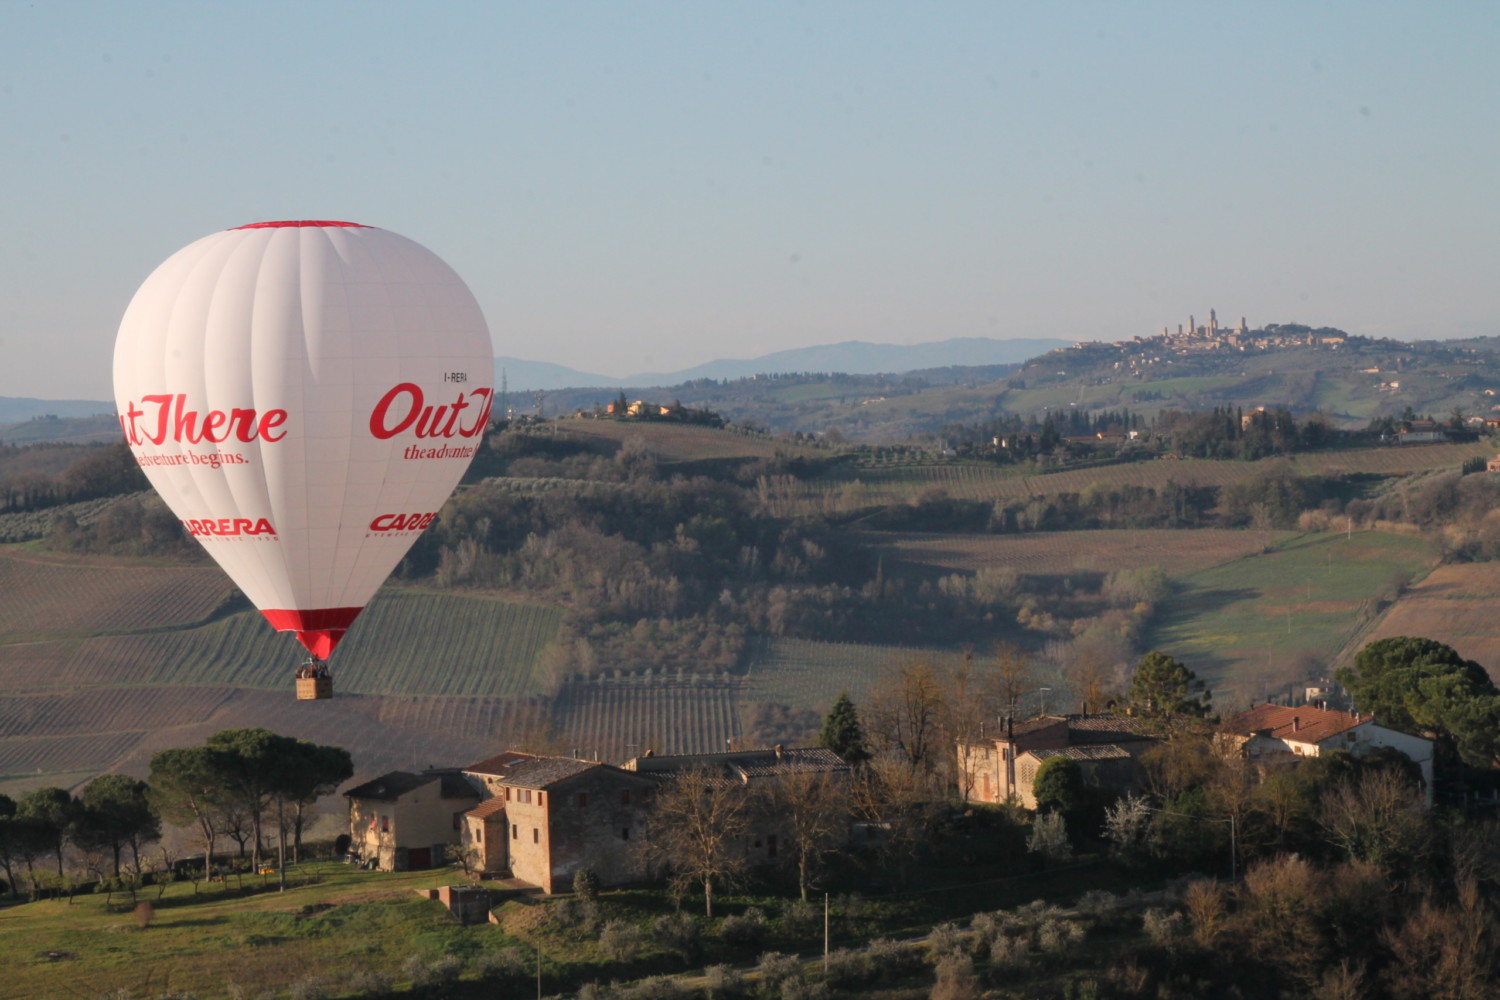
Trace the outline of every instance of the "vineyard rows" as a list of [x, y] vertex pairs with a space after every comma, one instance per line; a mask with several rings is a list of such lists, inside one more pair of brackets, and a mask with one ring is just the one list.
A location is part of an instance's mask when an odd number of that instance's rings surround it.
[[193, 723], [210, 717], [233, 692], [227, 687], [118, 687], [98, 686], [81, 688], [66, 694], [22, 696], [9, 699], [0, 722], [0, 738], [24, 736], [58, 736], [92, 733], [104, 728], [115, 731], [167, 728]]
[[116, 565], [73, 562], [11, 551], [0, 557], [0, 591], [7, 598], [0, 605], [0, 636], [72, 633], [94, 634], [200, 621], [208, 617], [231, 593], [230, 583], [216, 567]]
[[24, 778], [31, 775], [92, 770], [97, 773], [107, 770], [113, 762], [125, 755], [142, 738], [139, 732], [118, 732], [111, 733], [43, 738], [0, 739], [0, 779]]
[[[539, 694], [541, 687], [535, 674], [538, 654], [557, 628], [561, 614], [557, 609], [474, 597], [392, 590], [380, 594], [341, 644], [333, 660], [337, 689], [346, 693], [499, 696]], [[199, 628], [165, 633], [101, 637], [86, 640], [61, 672], [67, 683], [96, 683], [103, 679], [129, 684], [225, 684], [238, 687], [290, 689], [292, 673], [303, 654], [292, 636], [275, 633], [257, 612], [243, 612]]]
[[589, 684], [572, 684], [565, 686], [554, 704], [554, 717], [571, 750], [588, 757], [617, 760], [653, 749], [658, 753], [702, 753], [721, 750], [739, 737], [734, 692], [726, 687], [601, 686]]
[[371, 716], [381, 727], [438, 732], [452, 735], [504, 741], [522, 733], [534, 732], [541, 727], [546, 717], [546, 707], [539, 699], [517, 698], [469, 698], [393, 696], [368, 699]]
[[61, 640], [42, 643], [25, 643], [0, 645], [0, 696], [61, 689], [66, 686], [63, 680], [63, 669], [72, 659], [81, 643], [77, 640]]

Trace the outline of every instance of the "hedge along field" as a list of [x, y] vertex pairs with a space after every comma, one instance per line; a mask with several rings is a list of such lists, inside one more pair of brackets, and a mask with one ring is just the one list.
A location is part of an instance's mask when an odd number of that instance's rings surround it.
[[1238, 707], [1314, 676], [1326, 676], [1337, 654], [1372, 619], [1382, 592], [1392, 591], [1395, 576], [1416, 577], [1428, 571], [1436, 561], [1426, 542], [1415, 536], [1362, 530], [1350, 536], [1337, 532], [1298, 536], [1265, 553], [1216, 566], [1180, 578], [1181, 589], [1166, 602], [1145, 643], [1181, 659], [1215, 690], [1215, 703], [1222, 709]]
[[1494, 563], [1441, 565], [1401, 597], [1359, 643], [1347, 648], [1341, 662], [1349, 661], [1364, 642], [1401, 635], [1428, 637], [1451, 646], [1463, 656], [1483, 665], [1495, 679], [1500, 680], [1500, 585], [1500, 564]]
[[[536, 673], [537, 656], [555, 632], [562, 617], [559, 609], [482, 597], [391, 589], [383, 590], [354, 625], [331, 659], [337, 690], [348, 693], [515, 696], [542, 692]], [[305, 654], [291, 635], [274, 632], [257, 612], [246, 611], [198, 628], [173, 632], [91, 638], [82, 643], [62, 672], [68, 683], [105, 682], [154, 685], [213, 684], [292, 690], [292, 673]]]
[[31, 637], [66, 634], [98, 634], [197, 622], [206, 619], [230, 597], [233, 586], [216, 566], [155, 566], [102, 559], [75, 558], [6, 547], [0, 549], [0, 618], [0, 637], [9, 642]]
[[734, 688], [721, 681], [706, 681], [700, 685], [664, 680], [631, 680], [626, 682], [592, 681], [574, 682], [564, 686], [554, 704], [554, 719], [566, 745], [563, 752], [577, 752], [580, 756], [617, 760], [653, 749], [658, 753], [703, 753], [723, 750], [729, 741], [740, 737]]
[[[1261, 552], [1267, 540], [1267, 533], [1232, 529], [1109, 529], [996, 535], [976, 535], [867, 532], [861, 537], [870, 544], [890, 546], [898, 560], [966, 574], [1003, 565], [1027, 574], [1063, 574], [1075, 571], [1104, 573], [1155, 565], [1172, 575], [1187, 574]], [[1296, 536], [1294, 532], [1270, 532], [1268, 536], [1278, 544]]]

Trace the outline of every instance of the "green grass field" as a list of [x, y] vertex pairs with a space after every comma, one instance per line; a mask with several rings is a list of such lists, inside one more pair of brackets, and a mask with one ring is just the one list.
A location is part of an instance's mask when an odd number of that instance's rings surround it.
[[[401, 966], [413, 953], [431, 960], [452, 953], [470, 957], [517, 943], [492, 924], [461, 928], [438, 902], [419, 897], [413, 890], [453, 882], [449, 869], [398, 874], [366, 873], [335, 863], [319, 863], [291, 871], [293, 886], [286, 892], [265, 891], [246, 896], [234, 891], [235, 879], [195, 895], [189, 883], [170, 885], [159, 900], [153, 886], [138, 895], [155, 909], [148, 927], [142, 929], [130, 904], [118, 894], [112, 907], [101, 894], [0, 908], [0, 954], [6, 955], [5, 974], [0, 979], [0, 998], [154, 996], [185, 990], [204, 997], [272, 995], [285, 996], [292, 988], [319, 980], [336, 996], [363, 968], [379, 969], [401, 982]], [[259, 886], [261, 878], [246, 876], [244, 884]]]
[[1166, 604], [1146, 642], [1182, 660], [1213, 688], [1220, 709], [1247, 703], [1304, 678], [1310, 669], [1321, 673], [1372, 617], [1377, 599], [1398, 573], [1408, 578], [1424, 575], [1437, 561], [1424, 539], [1385, 532], [1363, 531], [1348, 537], [1341, 533], [1305, 535], [1282, 542], [1269, 551], [1195, 572], [1180, 579], [1180, 589]]

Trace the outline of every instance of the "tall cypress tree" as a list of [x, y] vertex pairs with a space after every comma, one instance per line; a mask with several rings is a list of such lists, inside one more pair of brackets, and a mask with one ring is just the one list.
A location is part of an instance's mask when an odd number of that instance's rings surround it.
[[817, 745], [831, 750], [846, 761], [853, 763], [868, 759], [869, 755], [865, 748], [863, 734], [855, 707], [846, 692], [841, 692], [826, 716]]

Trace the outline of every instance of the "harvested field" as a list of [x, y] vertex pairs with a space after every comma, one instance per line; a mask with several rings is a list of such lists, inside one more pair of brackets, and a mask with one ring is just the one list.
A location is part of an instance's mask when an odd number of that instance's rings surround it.
[[[1427, 637], [1451, 646], [1463, 656], [1481, 664], [1500, 683], [1500, 580], [1500, 563], [1441, 565], [1401, 597], [1367, 635], [1361, 636], [1358, 645], [1377, 639], [1403, 635]], [[1358, 649], [1351, 649], [1346, 652], [1351, 656]]]
[[1156, 565], [1177, 577], [1261, 552], [1266, 543], [1277, 544], [1294, 537], [1294, 533], [1220, 529], [1172, 530], [1140, 529], [1051, 532], [999, 535], [946, 535], [911, 533], [867, 533], [862, 537], [871, 544], [889, 546], [899, 561], [968, 574], [984, 568], [1008, 566], [1027, 574], [1063, 574], [1074, 571], [1107, 572]]
[[13, 641], [23, 637], [65, 634], [98, 634], [195, 622], [205, 620], [232, 595], [232, 585], [216, 566], [154, 566], [110, 560], [80, 560], [9, 548], [0, 553], [0, 592], [7, 596], [0, 604], [0, 634]]

